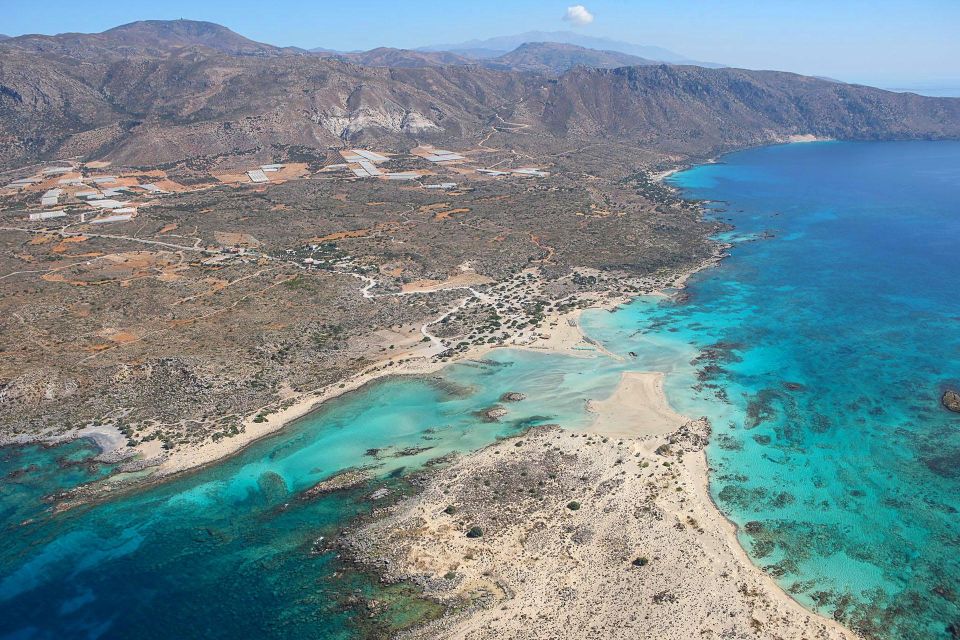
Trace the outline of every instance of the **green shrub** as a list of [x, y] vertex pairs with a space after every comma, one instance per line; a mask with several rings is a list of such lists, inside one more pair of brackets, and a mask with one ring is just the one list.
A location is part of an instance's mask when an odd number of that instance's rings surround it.
[[473, 526], [467, 531], [466, 536], [469, 538], [478, 538], [482, 537], [483, 533], [481, 528], [477, 526]]
[[571, 501], [566, 505], [569, 510], [574, 511], [575, 511], [579, 510], [581, 506], [579, 502], [575, 501]]

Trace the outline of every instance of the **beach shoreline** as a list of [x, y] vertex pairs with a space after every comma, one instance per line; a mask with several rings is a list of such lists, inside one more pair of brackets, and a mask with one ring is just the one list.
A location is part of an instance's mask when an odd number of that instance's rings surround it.
[[[614, 416], [600, 413], [598, 429], [579, 434], [551, 424], [460, 456], [447, 467], [430, 471], [417, 494], [376, 512], [338, 543], [352, 560], [375, 571], [387, 582], [412, 582], [448, 609], [449, 614], [404, 635], [411, 638], [647, 638], [726, 637], [731, 634], [790, 639], [851, 639], [856, 636], [834, 621], [806, 610], [751, 561], [737, 541], [735, 526], [717, 509], [709, 494], [709, 467], [704, 450], [711, 429], [704, 418], [652, 433], [642, 428], [635, 434], [606, 435]], [[634, 377], [654, 392], [640, 403], [666, 404], [655, 373]]]

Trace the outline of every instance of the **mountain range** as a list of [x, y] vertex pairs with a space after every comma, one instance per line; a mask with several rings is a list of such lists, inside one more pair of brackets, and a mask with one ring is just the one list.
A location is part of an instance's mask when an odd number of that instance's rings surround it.
[[638, 45], [606, 38], [594, 37], [571, 31], [530, 31], [519, 34], [450, 44], [431, 45], [418, 49], [424, 51], [447, 51], [475, 58], [485, 58], [496, 57], [513, 50], [526, 43], [543, 42], [574, 45], [585, 48], [622, 53], [650, 60], [678, 64], [691, 64], [708, 67], [722, 66], [711, 63], [697, 62], [670, 50], [658, 46]]
[[684, 157], [702, 157], [735, 147], [767, 143], [796, 135], [859, 139], [960, 137], [960, 100], [901, 94], [781, 72], [661, 64], [617, 52], [584, 50], [568, 45], [531, 43], [480, 64], [452, 54], [375, 50], [360, 57], [332, 57], [254, 42], [218, 25], [185, 21], [150, 21], [121, 26], [98, 34], [17, 37], [0, 42], [0, 163], [8, 166], [52, 157], [81, 156], [146, 166], [203, 158], [222, 163], [239, 156], [269, 159], [310, 150], [321, 152], [347, 144], [375, 144], [386, 150], [407, 148], [421, 142], [467, 146], [499, 128], [506, 144], [534, 149], [545, 144], [614, 141]]

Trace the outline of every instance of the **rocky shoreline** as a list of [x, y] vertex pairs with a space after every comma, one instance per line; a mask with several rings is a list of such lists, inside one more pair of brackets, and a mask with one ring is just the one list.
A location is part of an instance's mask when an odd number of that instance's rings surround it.
[[539, 427], [460, 458], [423, 476], [421, 492], [377, 511], [341, 537], [336, 545], [347, 558], [380, 575], [384, 583], [406, 582], [418, 585], [426, 596], [445, 606], [448, 614], [402, 635], [411, 638], [676, 638], [735, 638], [834, 639], [855, 637], [837, 624], [805, 610], [748, 560], [737, 542], [733, 526], [715, 509], [707, 489], [707, 467], [703, 449], [709, 437], [709, 423], [702, 419], [691, 421], [667, 435], [626, 438], [568, 431], [556, 426]]

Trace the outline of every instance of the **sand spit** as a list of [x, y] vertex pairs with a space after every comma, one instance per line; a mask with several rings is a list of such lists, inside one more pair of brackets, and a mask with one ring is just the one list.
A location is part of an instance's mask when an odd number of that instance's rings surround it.
[[591, 400], [588, 404], [588, 409], [598, 415], [589, 432], [604, 436], [622, 438], [647, 435], [666, 435], [673, 432], [689, 420], [678, 414], [671, 408], [666, 400], [663, 389], [664, 374], [660, 372], [624, 372], [619, 385], [611, 396], [605, 400]]
[[687, 423], [667, 435], [618, 439], [544, 426], [461, 458], [428, 478], [422, 493], [381, 511], [378, 518], [347, 535], [341, 544], [349, 555], [377, 569], [387, 581], [409, 580], [424, 586], [427, 595], [450, 606], [449, 615], [407, 635], [412, 638], [497, 639], [618, 639], [767, 638], [805, 640], [855, 637], [834, 622], [809, 612], [788, 597], [770, 578], [752, 565], [736, 541], [734, 527], [718, 512], [707, 493], [707, 463], [702, 450], [710, 430], [704, 419]]

